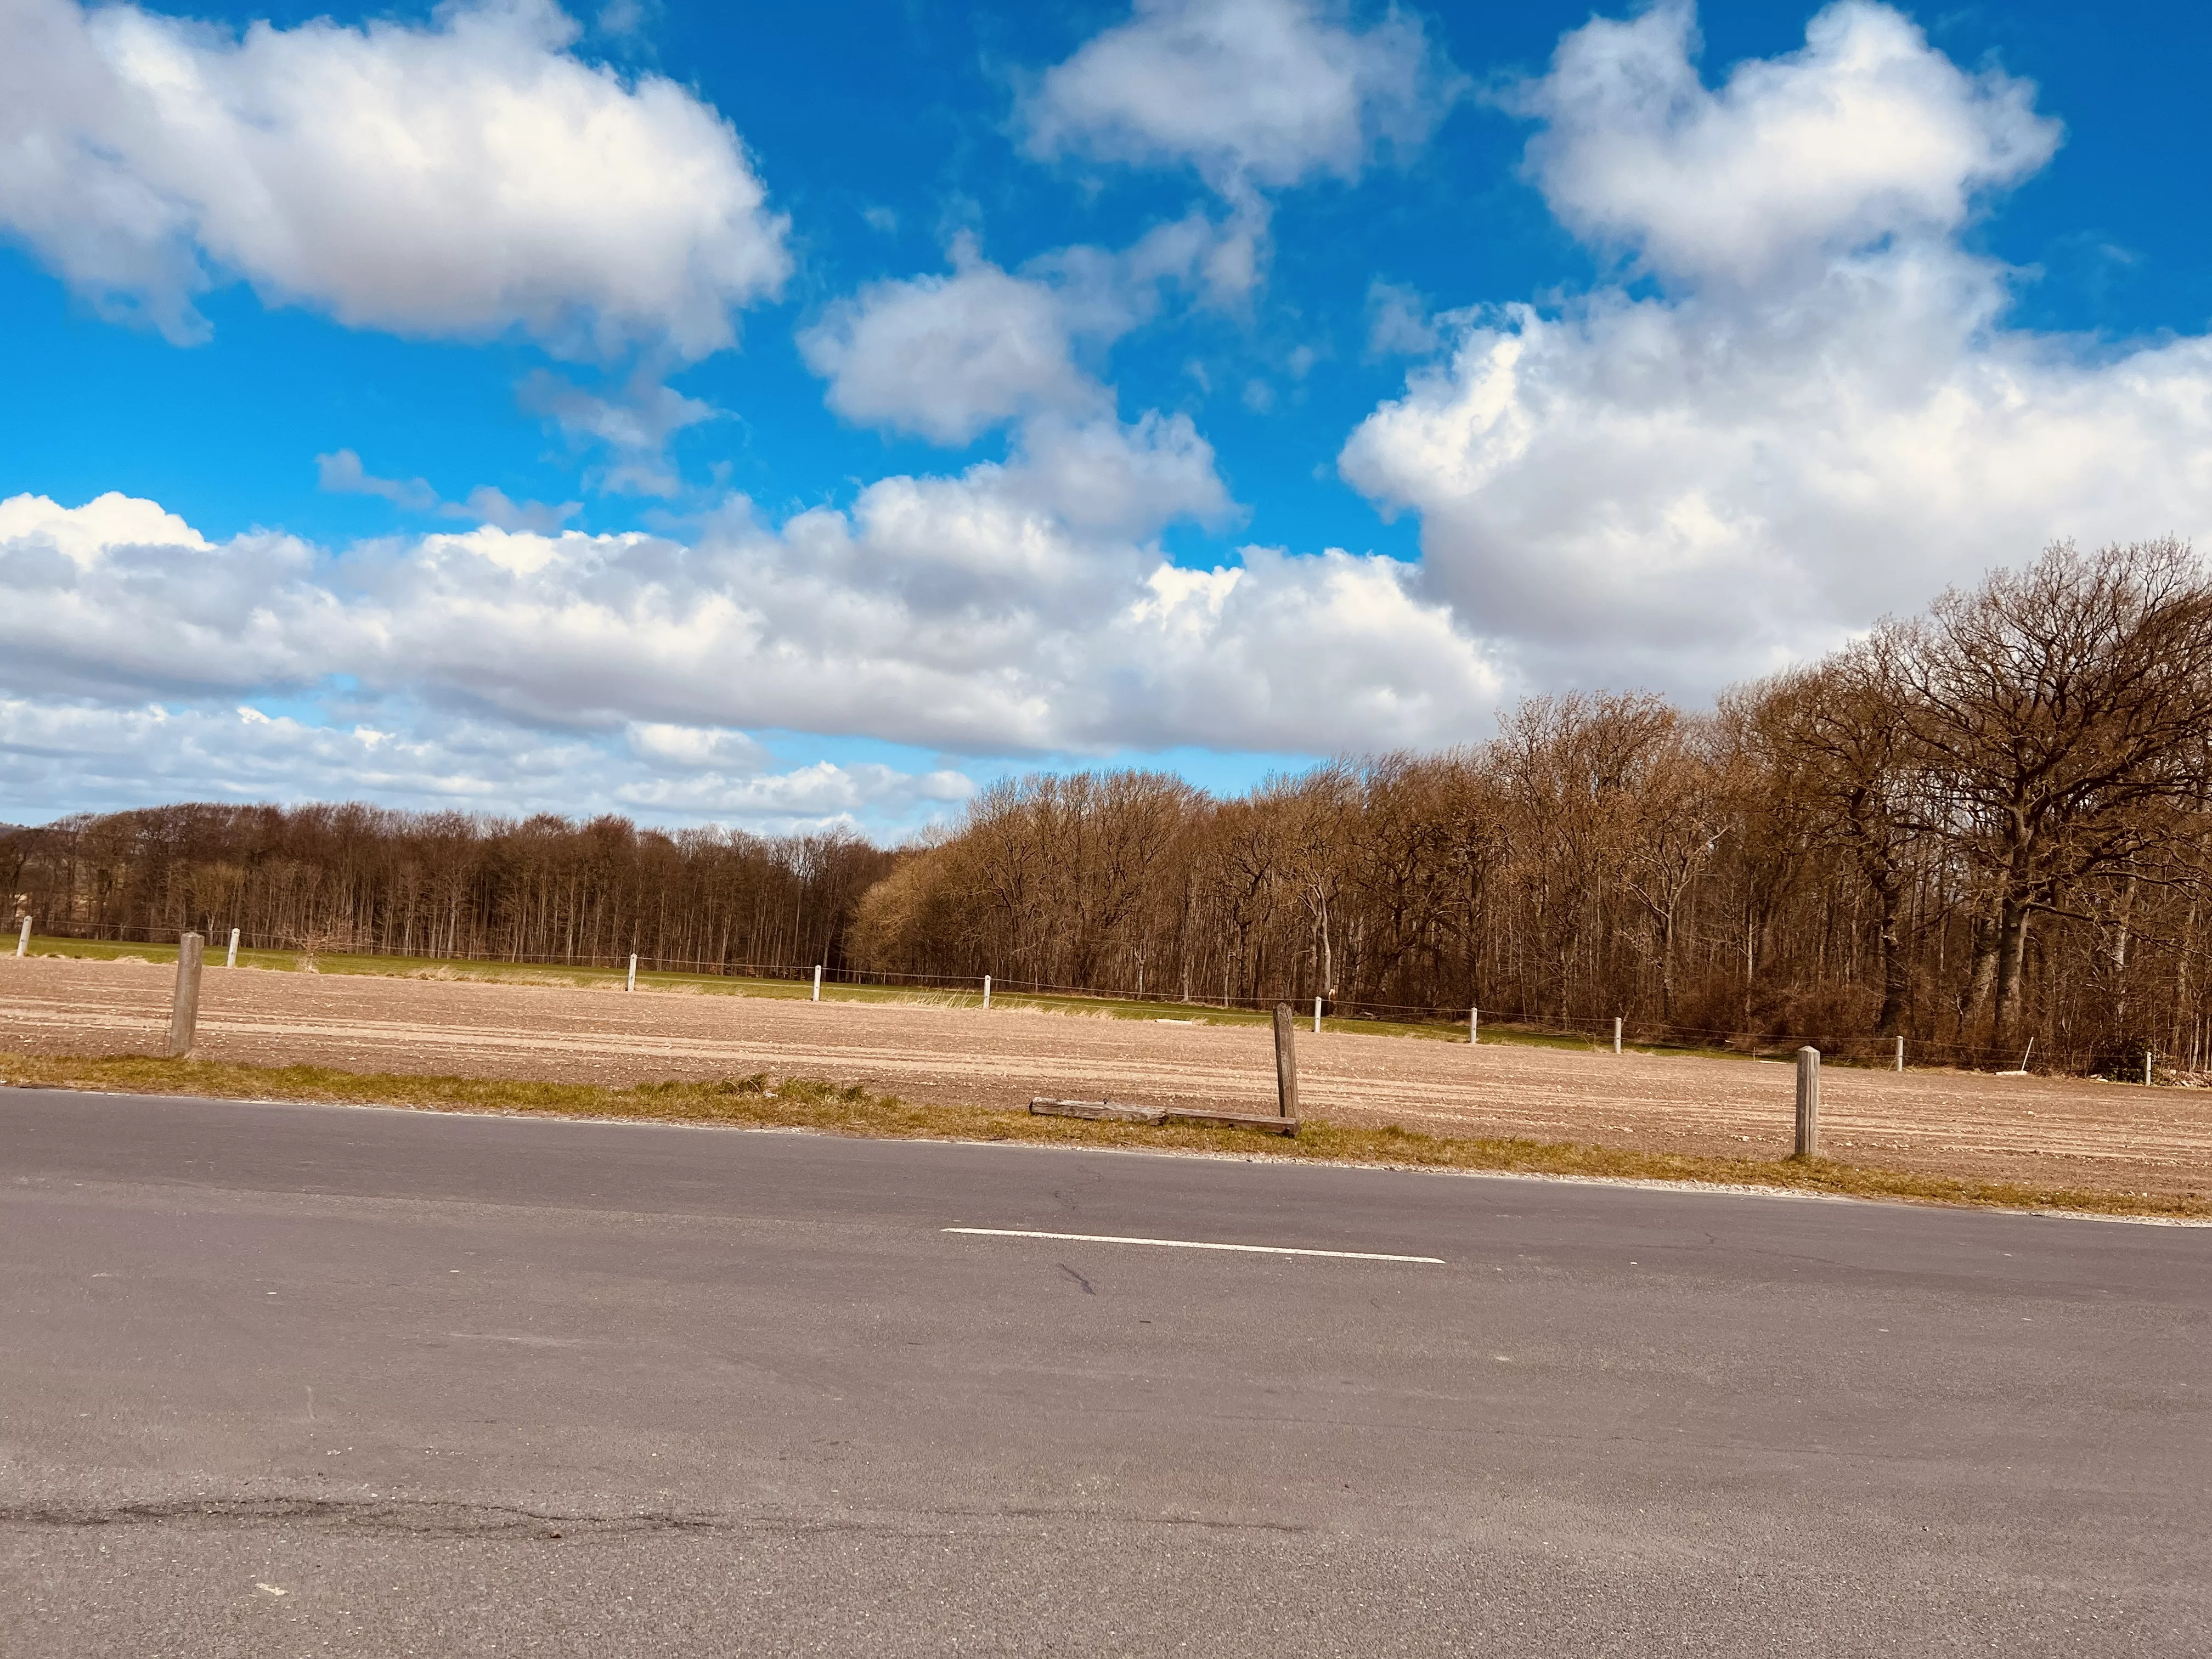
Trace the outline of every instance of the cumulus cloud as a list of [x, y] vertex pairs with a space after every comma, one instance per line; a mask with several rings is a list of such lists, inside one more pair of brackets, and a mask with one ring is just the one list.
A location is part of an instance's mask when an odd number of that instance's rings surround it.
[[1548, 124], [1530, 146], [1530, 169], [1569, 224], [1638, 248], [1669, 280], [1657, 298], [1605, 285], [1561, 307], [1490, 307], [1453, 314], [1445, 360], [1420, 368], [1353, 433], [1340, 459], [1344, 475], [1386, 507], [1420, 514], [1427, 591], [1504, 651], [1522, 684], [1650, 684], [1692, 693], [1826, 647], [1887, 611], [1916, 609], [1936, 586], [2028, 557], [2055, 536], [2094, 543], [2167, 532], [2212, 536], [2212, 343], [2199, 336], [2106, 350], [2004, 326], [2012, 273], [1966, 250], [1956, 234], [1980, 193], [2035, 165], [2055, 140], [2022, 82], [1959, 72], [1896, 12], [1848, 3], [1818, 15], [1802, 53], [1737, 68], [1717, 91], [1700, 82], [1687, 9], [1666, 6], [1625, 24], [1601, 20], [1565, 38], [1551, 73], [1523, 100]]
[[[1154, 741], [1294, 750], [1451, 740], [1467, 735], [1497, 691], [1485, 653], [1425, 596], [1409, 566], [1338, 552], [1309, 559], [1248, 549], [1242, 564], [1196, 574], [1176, 569], [1146, 537], [1164, 509], [1121, 498], [1120, 524], [1088, 526], [1042, 505], [1030, 462], [1019, 458], [946, 477], [893, 477], [868, 487], [848, 510], [817, 509], [772, 527], [735, 502], [688, 544], [652, 536], [529, 535], [492, 529], [367, 544], [337, 557], [283, 537], [211, 543], [152, 504], [110, 496], [74, 509], [29, 496], [0, 504], [0, 583], [21, 596], [0, 618], [0, 689], [24, 696], [71, 696], [116, 708], [230, 695], [326, 696], [337, 678], [358, 697], [408, 697], [517, 730], [620, 736], [624, 751], [695, 792], [748, 751], [736, 734], [768, 729], [853, 734], [974, 753], [1093, 751]], [[1166, 468], [1196, 434], [1165, 422], [1122, 430], [1134, 465]]]
[[1832, 5], [1812, 20], [1802, 52], [1739, 64], [1719, 89], [1706, 88], [1698, 71], [1694, 7], [1673, 0], [1626, 22], [1599, 19], [1563, 40], [1548, 77], [1524, 87], [1511, 102], [1547, 127], [1528, 149], [1528, 167], [1561, 221], [1583, 234], [1638, 249], [1663, 274], [1752, 283], [1781, 271], [1798, 275], [1808, 259], [1849, 252], [1888, 238], [1953, 231], [1964, 222], [1977, 191], [2014, 182], [2042, 167], [2058, 143], [2058, 125], [2035, 113], [2033, 86], [1991, 69], [1969, 76], [1930, 47], [1917, 27], [1889, 7], [1854, 0]]
[[1097, 409], [1103, 390], [1073, 360], [1072, 337], [1077, 321], [1066, 298], [1049, 283], [1018, 277], [980, 258], [971, 237], [955, 242], [952, 274], [876, 283], [830, 307], [822, 322], [800, 335], [801, 349], [810, 368], [830, 381], [828, 403], [847, 420], [915, 432], [939, 443], [963, 444], [1010, 417], [1038, 410]]
[[1138, 0], [1129, 21], [1103, 32], [1042, 75], [1021, 106], [1030, 149], [1043, 157], [1073, 153], [1139, 164], [1193, 165], [1224, 194], [1295, 184], [1318, 173], [1353, 179], [1381, 142], [1416, 144], [1426, 137], [1457, 89], [1449, 66], [1432, 51], [1418, 21], [1392, 8], [1365, 29], [1343, 20], [1340, 8], [1300, 0]]
[[576, 26], [549, 0], [459, 0], [422, 27], [383, 20], [349, 28], [323, 19], [288, 29], [256, 22], [242, 33], [123, 5], [85, 9], [70, 0], [0, 0], [0, 221], [73, 285], [110, 312], [141, 313], [175, 340], [205, 337], [194, 297], [221, 280], [247, 280], [270, 301], [316, 307], [346, 325], [416, 336], [479, 337], [519, 328], [560, 353], [609, 356], [641, 343], [693, 359], [732, 343], [732, 311], [776, 289], [789, 270], [785, 228], [730, 125], [685, 88], [655, 75], [629, 80], [569, 52]]
[[1156, 228], [1125, 251], [1080, 245], [1047, 253], [1012, 273], [983, 258], [972, 234], [960, 234], [951, 246], [951, 273], [876, 282], [835, 304], [799, 337], [803, 356], [830, 383], [828, 403], [848, 421], [913, 433], [944, 445], [964, 445], [1000, 423], [1039, 416], [1093, 417], [1111, 412], [1114, 395], [1079, 358], [1100, 350], [1158, 312], [1163, 285], [1180, 284], [1217, 300], [1241, 298], [1255, 278], [1253, 222], [1237, 212], [1218, 222], [1196, 212]]

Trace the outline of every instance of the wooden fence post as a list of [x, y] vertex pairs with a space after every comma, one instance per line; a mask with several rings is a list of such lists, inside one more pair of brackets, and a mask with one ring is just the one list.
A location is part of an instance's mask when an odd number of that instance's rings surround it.
[[986, 974], [983, 977], [982, 1006], [985, 1010], [988, 1010], [991, 1006], [993, 981], [991, 975]]
[[818, 1003], [821, 999], [821, 991], [823, 968], [819, 963], [814, 967], [811, 1000]]
[[1820, 1052], [1817, 1047], [1808, 1046], [1799, 1048], [1797, 1057], [1795, 1157], [1810, 1159], [1818, 1157], [1818, 1124]]
[[167, 1056], [179, 1059], [189, 1054], [194, 1044], [203, 959], [204, 940], [198, 933], [185, 933], [180, 937], [177, 963], [177, 973], [167, 1047]]
[[1622, 1017], [1617, 1016], [1613, 1021], [1613, 1051], [1617, 1055], [1622, 1053], [1624, 1022]]
[[1273, 1021], [1279, 1090], [1279, 1115], [1294, 1120], [1299, 1115], [1297, 1071], [1294, 1048], [1294, 1016], [1288, 1003], [1277, 1003]]
[[1470, 1046], [1479, 1045], [1479, 1007], [1471, 1007], [1469, 1022]]
[[2144, 1060], [2144, 1086], [2154, 1086], [2153, 1070], [2153, 1052], [2147, 1048]]
[[1316, 996], [1314, 1003], [1313, 1030], [1316, 1035], [1321, 1034], [1323, 1000], [1321, 996]]
[[634, 952], [629, 954], [626, 981], [626, 992], [635, 993], [638, 959], [637, 954]]
[[235, 969], [241, 933], [240, 929], [234, 927], [230, 932], [225, 964], [227, 969]]
[[27, 956], [28, 941], [31, 935], [33, 919], [27, 915], [22, 921], [15, 956], [20, 959]]
[[1900, 1034], [1895, 1038], [1895, 1057], [1894, 1070], [1901, 1074], [1905, 1069], [1905, 1038]]

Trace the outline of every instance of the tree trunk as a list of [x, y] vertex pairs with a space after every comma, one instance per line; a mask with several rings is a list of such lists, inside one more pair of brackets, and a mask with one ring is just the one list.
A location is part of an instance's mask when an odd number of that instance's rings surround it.
[[1997, 939], [1993, 1040], [2001, 1048], [2008, 1046], [2016, 1037], [2025, 975], [2023, 971], [2029, 928], [2030, 908], [2023, 901], [2007, 899]]
[[1902, 884], [1893, 871], [1883, 871], [1873, 883], [1880, 904], [1880, 934], [1883, 994], [1876, 1027], [1880, 1036], [1894, 1036], [1901, 1026], [1908, 987], [1908, 969], [1902, 945], [1900, 919]]

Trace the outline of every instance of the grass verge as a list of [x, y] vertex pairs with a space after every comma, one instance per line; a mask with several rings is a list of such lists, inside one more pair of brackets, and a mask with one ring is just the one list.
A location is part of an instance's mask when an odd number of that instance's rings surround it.
[[379, 1073], [362, 1073], [307, 1065], [277, 1067], [135, 1056], [38, 1057], [0, 1051], [0, 1080], [19, 1085], [388, 1106], [413, 1109], [792, 1128], [864, 1137], [1004, 1141], [1222, 1153], [1294, 1161], [1698, 1182], [1950, 1205], [2196, 1219], [2212, 1218], [2212, 1194], [2143, 1194], [1962, 1180], [1833, 1161], [1709, 1158], [1521, 1139], [1437, 1136], [1392, 1126], [1377, 1128], [1308, 1118], [1294, 1140], [1241, 1130], [1145, 1125], [1046, 1117], [993, 1108], [924, 1104], [811, 1079], [768, 1076], [619, 1086]]

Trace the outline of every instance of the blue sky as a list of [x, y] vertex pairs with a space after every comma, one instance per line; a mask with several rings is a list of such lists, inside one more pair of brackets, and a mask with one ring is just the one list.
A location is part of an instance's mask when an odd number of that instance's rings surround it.
[[1480, 739], [1502, 702], [1579, 686], [1649, 685], [1696, 701], [2048, 542], [2200, 532], [2212, 471], [2200, 80], [2212, 24], [2189, 9], [1733, 4], [1402, 8], [1249, 0], [1005, 7], [489, 6], [162, 11], [0, 0], [0, 820], [177, 799], [323, 799], [905, 833], [1010, 768], [1137, 761], [1230, 787], [1315, 755]]

